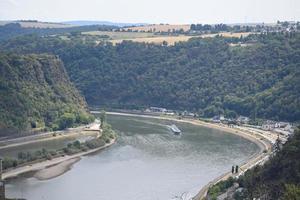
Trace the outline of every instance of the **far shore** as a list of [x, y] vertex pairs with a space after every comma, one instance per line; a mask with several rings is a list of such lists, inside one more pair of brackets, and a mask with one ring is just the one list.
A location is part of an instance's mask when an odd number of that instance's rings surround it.
[[259, 146], [261, 150], [261, 151], [270, 149], [270, 144], [265, 142], [261, 140], [262, 138], [263, 137], [258, 138], [256, 135], [240, 130], [236, 130], [238, 129], [228, 127], [228, 126], [211, 123], [206, 122], [195, 119], [186, 119], [188, 118], [178, 119], [173, 117], [149, 115], [139, 114], [121, 113], [117, 112], [106, 112], [107, 114], [114, 115], [128, 116], [139, 117], [151, 118], [169, 120], [180, 122], [189, 123], [194, 125], [198, 125], [210, 128], [219, 130], [237, 135], [242, 137], [253, 142]]
[[[186, 119], [188, 118], [178, 119], [173, 117], [163, 116], [157, 116], [141, 114], [135, 114], [115, 112], [106, 112], [107, 114], [114, 115], [128, 116], [149, 118], [169, 120], [180, 122], [189, 123], [195, 125], [202, 126], [223, 131], [226, 132], [237, 135], [246, 139], [256, 144], [260, 149], [260, 151], [249, 158], [249, 160], [244, 163], [239, 167], [241, 172], [238, 174], [241, 174], [251, 168], [267, 160], [271, 153], [272, 146], [271, 141], [259, 132], [254, 133], [249, 131], [249, 132], [245, 130], [241, 130], [223, 125], [206, 122], [196, 119]], [[224, 174], [216, 178], [200, 189], [198, 193], [193, 196], [192, 200], [199, 200], [203, 199], [206, 195], [209, 187], [217, 183], [222, 180], [225, 180], [232, 176], [231, 172], [225, 172]], [[93, 111], [93, 113], [97, 113], [97, 111]]]

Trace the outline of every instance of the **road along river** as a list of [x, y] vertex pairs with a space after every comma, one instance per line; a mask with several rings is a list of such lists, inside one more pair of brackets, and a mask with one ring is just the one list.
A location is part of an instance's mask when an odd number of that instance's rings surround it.
[[[261, 151], [258, 145], [237, 135], [188, 123], [158, 119], [130, 116], [108, 115], [108, 121], [118, 134], [117, 142], [111, 147], [99, 153], [84, 157], [81, 161], [76, 163], [71, 170], [61, 176], [49, 180], [41, 181], [29, 176], [21, 177], [9, 181], [6, 186], [8, 197], [20, 197], [32, 200], [60, 200], [64, 199], [81, 200], [113, 200], [117, 199], [148, 200], [190, 199], [197, 194], [200, 188], [215, 178], [230, 170], [232, 165], [240, 165]], [[167, 127], [174, 123], [183, 131], [182, 137], [174, 136]]]

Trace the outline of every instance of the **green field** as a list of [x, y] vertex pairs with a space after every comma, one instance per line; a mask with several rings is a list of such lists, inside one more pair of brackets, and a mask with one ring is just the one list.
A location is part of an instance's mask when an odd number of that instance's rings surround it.
[[108, 35], [110, 39], [114, 40], [125, 39], [145, 38], [151, 37], [155, 37], [156, 36], [152, 33], [148, 33], [132, 32], [122, 32], [104, 31], [91, 31], [89, 32], [82, 32], [83, 35], [101, 36]]

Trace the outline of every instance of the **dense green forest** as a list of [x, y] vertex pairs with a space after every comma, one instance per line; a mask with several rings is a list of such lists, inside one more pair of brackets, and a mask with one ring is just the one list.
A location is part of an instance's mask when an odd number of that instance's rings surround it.
[[143, 108], [149, 106], [159, 106], [171, 109], [190, 110], [198, 113], [202, 116], [207, 117], [223, 113], [227, 116], [232, 117], [239, 115], [279, 120], [300, 121], [300, 33], [269, 33], [258, 35], [251, 35], [245, 38], [225, 38], [221, 37], [198, 39], [192, 39], [187, 42], [178, 43], [173, 46], [166, 46], [125, 41], [115, 46], [109, 43], [89, 44], [73, 40], [68, 41], [62, 40], [58, 37], [45, 37], [29, 36], [12, 39], [1, 44], [3, 50], [24, 53], [37, 53], [41, 52], [58, 55], [64, 63], [71, 80], [84, 95], [89, 105], [94, 105], [106, 107], [131, 108]]
[[13, 131], [18, 131], [51, 129], [53, 130], [62, 129], [73, 125], [77, 123], [88, 123], [92, 118], [87, 111], [87, 105], [84, 99], [70, 81], [68, 77], [62, 62], [54, 56], [48, 55], [24, 55], [8, 54], [0, 53], [0, 133], [6, 133]]
[[257, 166], [253, 169], [249, 171], [243, 176], [238, 180], [241, 186], [245, 188], [244, 192], [241, 194], [239, 199], [252, 199], [256, 198], [265, 199], [275, 199], [296, 200], [300, 198], [300, 135], [300, 131], [296, 130], [293, 138], [292, 138], [284, 145], [282, 150], [280, 151], [274, 156], [263, 166]]

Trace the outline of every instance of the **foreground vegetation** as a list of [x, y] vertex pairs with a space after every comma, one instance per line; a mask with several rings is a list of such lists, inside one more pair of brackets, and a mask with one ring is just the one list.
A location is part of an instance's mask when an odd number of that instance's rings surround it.
[[257, 166], [252, 169], [247, 171], [244, 175], [235, 180], [231, 178], [226, 181], [222, 181], [210, 188], [208, 193], [211, 198], [214, 199], [219, 195], [225, 192], [228, 188], [232, 186], [234, 182], [237, 182], [242, 189], [241, 191], [235, 193], [234, 199], [238, 200], [265, 199], [275, 199], [294, 200], [298, 200], [300, 196], [300, 132], [298, 129], [292, 138], [284, 145], [282, 149], [271, 158], [267, 163], [262, 166]]
[[21, 55], [0, 53], [0, 131], [2, 133], [16, 132], [20, 131], [24, 132], [32, 130], [40, 131], [47, 130], [58, 130], [74, 126], [77, 124], [86, 124], [94, 120], [93, 116], [88, 113], [86, 103], [84, 99], [70, 81], [63, 65], [61, 61], [54, 56], [46, 55]]
[[208, 193], [207, 191], [207, 196], [209, 196], [212, 200], [216, 200], [218, 196], [225, 192], [226, 192], [227, 189], [233, 186], [233, 185], [236, 180], [234, 178], [230, 177], [230, 178], [224, 181], [221, 181], [209, 188]]
[[3, 169], [5, 170], [28, 164], [28, 163], [32, 163], [40, 161], [49, 160], [53, 159], [54, 158], [66, 155], [73, 155], [77, 153], [84, 152], [104, 146], [106, 144], [110, 143], [112, 139], [114, 139], [116, 136], [115, 132], [114, 132], [109, 124], [105, 123], [102, 127], [102, 133], [101, 137], [92, 139], [82, 143], [77, 140], [73, 142], [68, 144], [67, 146], [62, 149], [53, 150], [49, 151], [45, 148], [34, 152], [20, 152], [18, 153], [18, 157], [16, 158], [7, 157], [3, 158]]
[[300, 92], [300, 71], [298, 65], [300, 61], [299, 53], [300, 49], [300, 33], [267, 33], [269, 34], [253, 35], [243, 38], [225, 38], [221, 37], [197, 39], [192, 39], [187, 42], [179, 43], [173, 46], [169, 46], [129, 42], [124, 42], [115, 46], [108, 43], [101, 43], [97, 46], [79, 41], [67, 41], [56, 37], [42, 38], [34, 36], [21, 37], [2, 43], [2, 48], [10, 51], [22, 53], [45, 53], [59, 55], [64, 63], [71, 80], [84, 95], [89, 105], [99, 105], [105, 107], [128, 108], [143, 108], [149, 106], [159, 106], [173, 109], [194, 111], [204, 117], [211, 117], [218, 114], [224, 114], [228, 117], [234, 117], [240, 115], [278, 120], [300, 121]]

